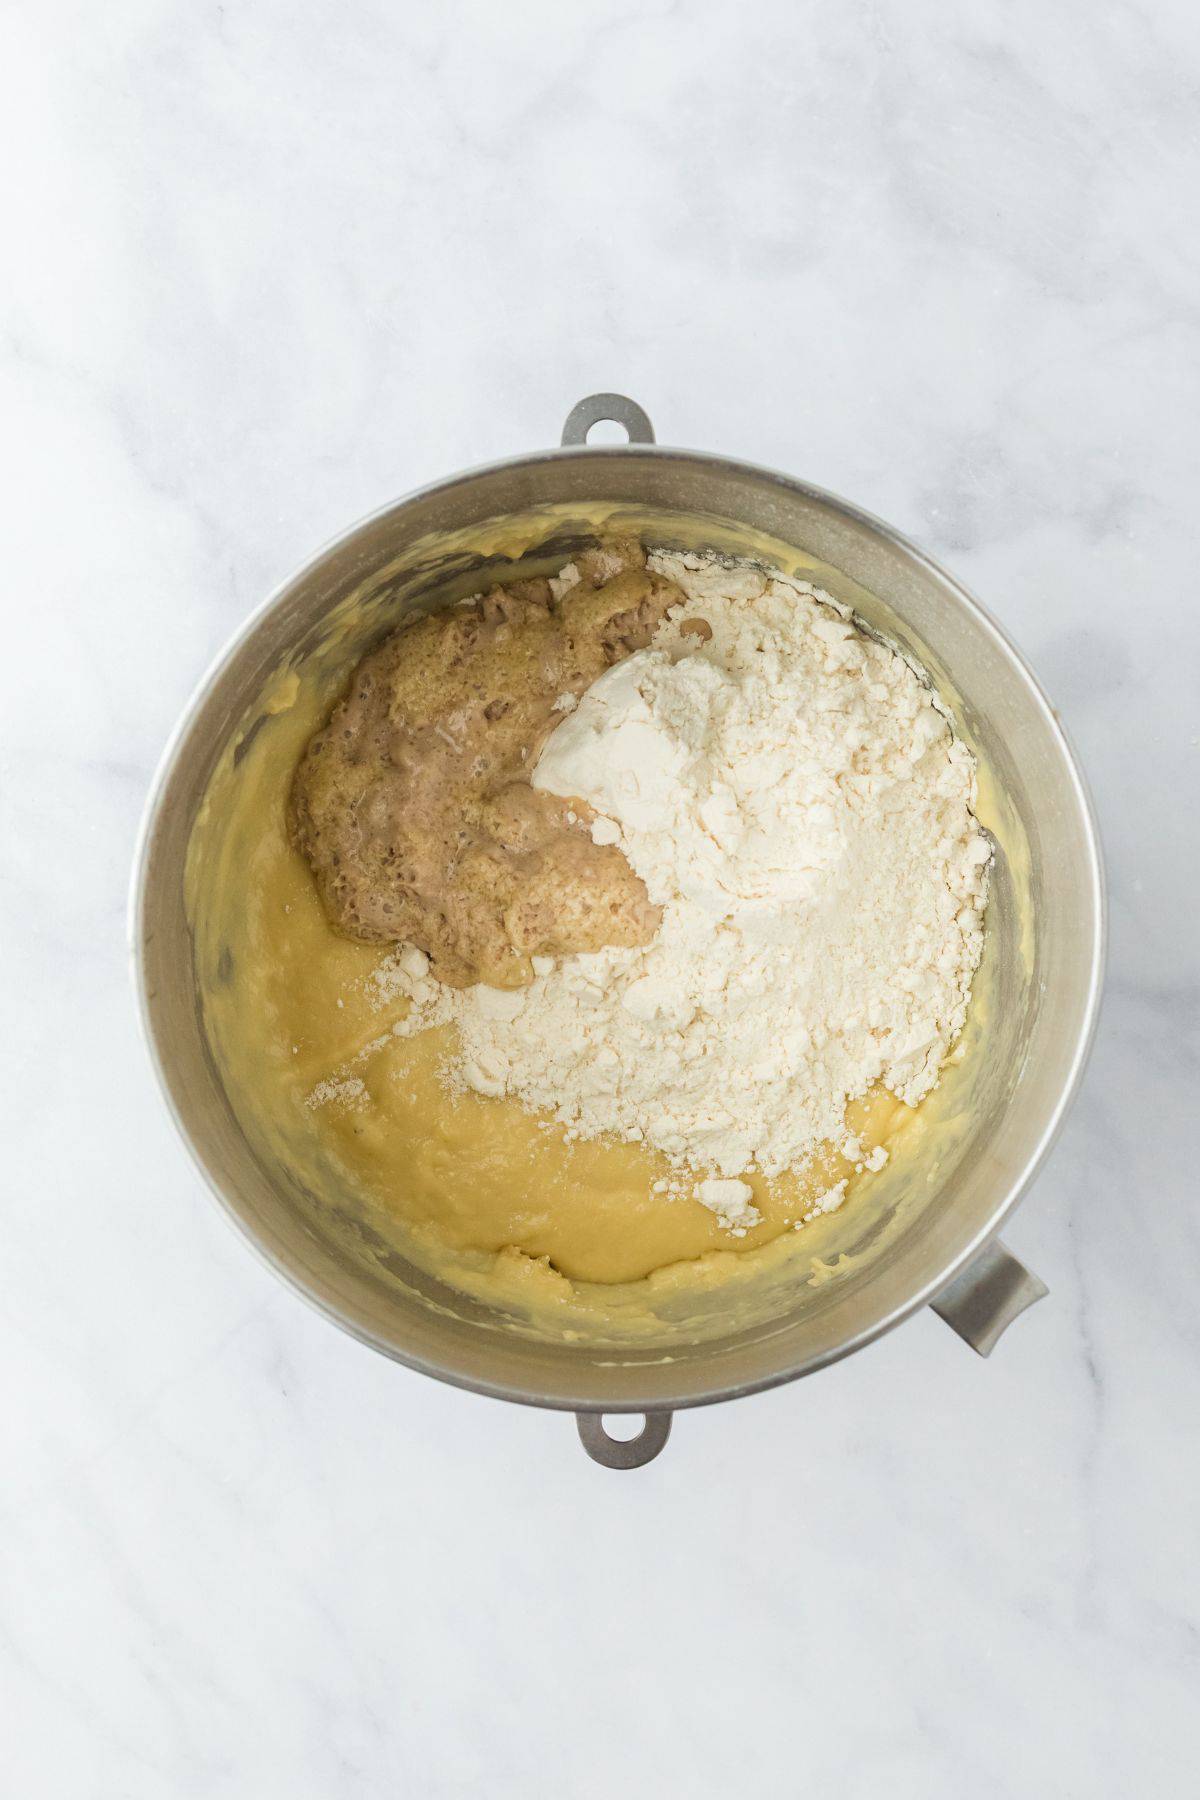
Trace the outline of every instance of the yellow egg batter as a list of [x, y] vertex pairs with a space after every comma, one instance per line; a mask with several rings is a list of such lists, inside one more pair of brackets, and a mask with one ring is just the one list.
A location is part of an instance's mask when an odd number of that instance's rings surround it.
[[[643, 1146], [608, 1140], [567, 1142], [562, 1126], [525, 1110], [517, 1101], [452, 1091], [441, 1076], [452, 1046], [444, 1029], [404, 1039], [390, 1033], [406, 1002], [380, 1006], [372, 976], [386, 952], [340, 937], [328, 925], [308, 866], [291, 844], [286, 827], [286, 793], [298, 756], [328, 703], [319, 686], [289, 675], [264, 702], [265, 721], [243, 745], [232, 746], [210, 787], [197, 827], [192, 904], [209, 1034], [229, 1087], [271, 1149], [291, 1163], [313, 1162], [365, 1205], [400, 1226], [418, 1258], [450, 1280], [466, 1279], [475, 1289], [493, 1273], [499, 1290], [571, 1299], [574, 1285], [720, 1279], [773, 1240], [801, 1238], [812, 1226], [796, 1227], [821, 1194], [845, 1179], [847, 1207], [861, 1185], [878, 1179], [848, 1163], [831, 1145], [802, 1175], [751, 1180], [762, 1223], [737, 1240], [687, 1191], [675, 1198], [653, 1193], [653, 1184], [673, 1171], [665, 1158]], [[881, 1089], [850, 1107], [847, 1122], [867, 1151], [881, 1144], [891, 1149], [914, 1112]]]
[[[371, 1262], [386, 1280], [406, 1280], [395, 1255], [486, 1304], [504, 1329], [621, 1345], [635, 1338], [657, 1356], [741, 1326], [766, 1328], [846, 1280], [858, 1280], [900, 1232], [918, 1227], [970, 1137], [979, 1060], [1001, 962], [1015, 960], [1027, 986], [1034, 970], [1027, 844], [1005, 792], [981, 760], [978, 815], [1002, 848], [997, 907], [1007, 926], [989, 933], [964, 1033], [937, 1087], [914, 1112], [886, 1094], [875, 1094], [850, 1113], [866, 1149], [882, 1143], [893, 1153], [882, 1173], [859, 1175], [831, 1154], [802, 1180], [753, 1183], [763, 1223], [741, 1240], [732, 1239], [697, 1201], [650, 1195], [665, 1164], [641, 1146], [567, 1141], [560, 1126], [533, 1118], [515, 1102], [449, 1092], [437, 1074], [447, 1046], [440, 1038], [389, 1039], [392, 1014], [372, 1006], [369, 977], [384, 952], [337, 936], [326, 923], [306, 865], [290, 845], [284, 825], [289, 784], [313, 731], [330, 715], [358, 658], [398, 620], [389, 585], [427, 558], [502, 556], [517, 573], [546, 574], [562, 564], [539, 548], [558, 532], [630, 533], [668, 542], [675, 531], [818, 581], [890, 636], [897, 621], [866, 591], [772, 538], [700, 518], [663, 520], [649, 509], [549, 505], [413, 543], [329, 610], [322, 624], [263, 685], [241, 722], [234, 721], [198, 813], [189, 848], [186, 894], [206, 1036], [236, 1119], [272, 1176], [288, 1184], [315, 1234], [338, 1239], [346, 1256]], [[812, 1197], [846, 1175], [845, 1204], [796, 1231]], [[912, 648], [962, 721], [950, 672], [919, 642]], [[473, 592], [469, 572], [445, 597]]]

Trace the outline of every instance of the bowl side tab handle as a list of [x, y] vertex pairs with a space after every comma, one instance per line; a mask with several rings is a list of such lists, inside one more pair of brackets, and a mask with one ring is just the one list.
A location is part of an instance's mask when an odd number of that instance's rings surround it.
[[576, 1414], [577, 1427], [582, 1445], [590, 1458], [606, 1468], [627, 1470], [644, 1466], [658, 1456], [666, 1444], [671, 1431], [672, 1415], [670, 1411], [657, 1411], [644, 1413], [642, 1431], [628, 1440], [611, 1437], [605, 1427], [603, 1413], [596, 1411], [581, 1411]]
[[632, 445], [653, 445], [656, 440], [650, 417], [639, 404], [627, 396], [610, 392], [590, 395], [578, 401], [568, 414], [562, 429], [561, 444], [565, 447], [581, 447], [587, 444], [588, 433], [596, 423], [613, 422], [624, 428]]
[[1018, 1315], [1048, 1293], [1048, 1288], [996, 1239], [981, 1251], [931, 1302], [932, 1309], [967, 1343], [982, 1356], [988, 1356], [1003, 1333]]

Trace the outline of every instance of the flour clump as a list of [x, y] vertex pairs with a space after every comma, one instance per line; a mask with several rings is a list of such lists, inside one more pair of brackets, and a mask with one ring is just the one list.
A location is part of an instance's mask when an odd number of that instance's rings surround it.
[[989, 842], [974, 818], [975, 764], [928, 685], [897, 651], [865, 635], [828, 595], [787, 577], [697, 554], [652, 553], [647, 566], [686, 596], [658, 626], [651, 644], [615, 663], [564, 709], [533, 767], [532, 788], [586, 806], [593, 843], [620, 848], [662, 919], [651, 941], [558, 958], [534, 957], [531, 984], [509, 991], [438, 984], [402, 950], [379, 973], [384, 992], [412, 1000], [401, 1033], [452, 1021], [460, 1033], [459, 1079], [486, 1095], [508, 1095], [553, 1115], [575, 1136], [611, 1135], [648, 1145], [704, 1178], [696, 1196], [739, 1234], [758, 1217], [739, 1178], [752, 1169], [770, 1177], [800, 1165], [824, 1142], [845, 1138], [845, 1106], [879, 1083], [914, 1106], [936, 1082], [941, 1062], [963, 1026], [972, 976], [981, 956]]

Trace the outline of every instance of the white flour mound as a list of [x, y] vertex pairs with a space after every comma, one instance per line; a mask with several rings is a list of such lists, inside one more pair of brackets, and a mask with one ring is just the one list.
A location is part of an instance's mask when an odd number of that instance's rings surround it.
[[[928, 1092], [962, 1023], [982, 945], [989, 843], [974, 820], [975, 765], [928, 688], [898, 653], [864, 636], [826, 595], [803, 584], [704, 556], [653, 554], [649, 565], [676, 580], [689, 599], [655, 641], [600, 677], [550, 735], [533, 775], [534, 785], [587, 801], [599, 814], [596, 841], [618, 842], [663, 913], [660, 931], [647, 947], [537, 960], [533, 986], [517, 991], [442, 988], [401, 951], [380, 971], [380, 994], [413, 998], [401, 1034], [453, 1020], [461, 1033], [460, 1078], [482, 1094], [511, 1095], [587, 1137], [606, 1133], [655, 1146], [678, 1164], [727, 1184], [751, 1168], [777, 1175], [844, 1130], [845, 1105], [879, 1081], [912, 1105]], [[712, 1187], [708, 1202], [740, 1230], [740, 1188]], [[710, 640], [678, 634], [680, 616], [708, 621]]]

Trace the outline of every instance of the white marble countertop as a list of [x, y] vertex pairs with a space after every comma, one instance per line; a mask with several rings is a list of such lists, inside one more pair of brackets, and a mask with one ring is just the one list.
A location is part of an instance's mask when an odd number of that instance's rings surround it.
[[[1195, 219], [1200, 19], [1191, 5], [701, 4], [402, 7], [65, 3], [13, 13], [0, 198], [10, 259], [0, 351], [6, 589], [0, 859], [5, 1006], [0, 1699], [5, 1789], [23, 1800], [312, 1797], [832, 1795], [842, 1800], [1195, 1794], [1200, 1638], [1196, 1135], [1200, 286]], [[273, 1282], [226, 1227], [175, 1140], [139, 1047], [125, 962], [123, 910], [135, 827], [158, 752], [199, 671], [275, 581], [354, 517], [439, 473], [552, 442], [572, 400], [609, 386], [640, 398], [666, 441], [719, 449], [811, 478], [897, 523], [959, 571], [1018, 638], [1060, 707], [1092, 778], [1109, 856], [1113, 937], [1106, 1013], [1081, 1102], [1007, 1239], [1053, 1290], [983, 1364], [929, 1313], [813, 1381], [679, 1418], [667, 1455], [628, 1478], [589, 1465], [569, 1420], [470, 1397], [394, 1367], [337, 1332]]]

